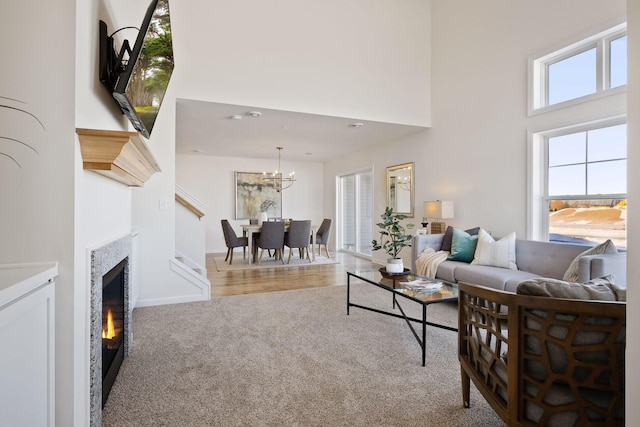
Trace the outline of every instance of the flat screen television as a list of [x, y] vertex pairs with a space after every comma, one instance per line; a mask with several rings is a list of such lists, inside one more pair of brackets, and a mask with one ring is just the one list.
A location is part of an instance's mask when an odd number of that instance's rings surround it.
[[129, 119], [137, 131], [149, 139], [174, 68], [174, 61], [168, 0], [152, 0], [148, 7], [138, 33], [135, 43], [132, 48], [128, 40], [123, 41], [118, 52], [115, 47], [114, 33], [108, 36], [106, 23], [100, 20], [100, 81], [110, 92], [122, 111]]

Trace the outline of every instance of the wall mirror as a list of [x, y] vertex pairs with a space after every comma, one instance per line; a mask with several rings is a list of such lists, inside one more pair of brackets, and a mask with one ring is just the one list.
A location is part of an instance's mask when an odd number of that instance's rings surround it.
[[414, 162], [387, 167], [387, 206], [392, 207], [394, 212], [406, 215], [409, 217], [414, 217]]

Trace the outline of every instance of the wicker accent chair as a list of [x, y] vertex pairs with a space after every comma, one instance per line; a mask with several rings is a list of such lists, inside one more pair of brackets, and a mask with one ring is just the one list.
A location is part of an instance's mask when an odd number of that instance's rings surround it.
[[625, 392], [624, 381], [625, 359], [626, 302], [576, 300], [515, 294], [475, 285], [459, 283], [459, 326], [458, 355], [461, 366], [463, 406], [468, 408], [470, 404], [470, 379], [496, 413], [510, 426], [556, 426], [591, 425], [624, 426]]
[[228, 220], [222, 218], [221, 223], [222, 227], [226, 245], [228, 249], [226, 256], [225, 261], [229, 260], [229, 264], [232, 264], [233, 258], [233, 249], [237, 247], [243, 247], [243, 258], [246, 258], [246, 249], [248, 246], [248, 237], [238, 237], [233, 229], [230, 224]]
[[328, 244], [330, 237], [332, 225], [332, 218], [325, 218], [318, 229], [316, 233], [316, 237], [315, 241], [318, 246], [318, 255], [320, 255], [321, 245], [324, 245], [325, 251], [328, 259], [330, 255], [328, 248]]

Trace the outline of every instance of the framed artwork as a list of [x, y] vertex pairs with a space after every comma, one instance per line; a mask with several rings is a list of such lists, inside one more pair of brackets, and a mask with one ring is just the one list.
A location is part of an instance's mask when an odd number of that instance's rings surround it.
[[282, 197], [281, 192], [276, 191], [275, 187], [271, 184], [265, 183], [262, 172], [235, 172], [235, 192], [236, 220], [245, 219], [258, 218], [261, 211], [266, 211], [269, 218], [274, 217], [278, 218], [282, 216]]

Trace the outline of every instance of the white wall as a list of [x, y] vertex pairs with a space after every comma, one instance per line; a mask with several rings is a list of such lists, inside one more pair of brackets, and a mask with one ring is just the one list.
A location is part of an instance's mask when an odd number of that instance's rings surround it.
[[74, 302], [75, 294], [74, 271], [74, 157], [75, 142], [74, 125], [75, 2], [70, 0], [51, 2], [26, 0], [9, 5], [4, 2], [0, 16], [0, 52], [3, 58], [0, 70], [0, 95], [24, 101], [23, 107], [37, 116], [45, 126], [44, 130], [28, 116], [0, 108], [0, 135], [21, 139], [32, 144], [39, 154], [7, 141], [0, 141], [0, 151], [14, 155], [21, 164], [21, 169], [4, 157], [0, 158], [0, 198], [2, 206], [0, 217], [0, 263], [13, 263], [44, 261], [58, 261], [60, 274], [56, 282], [56, 390], [56, 419], [59, 425], [72, 425], [73, 399], [64, 399], [65, 395], [72, 395], [74, 376]]
[[[628, 114], [627, 175], [629, 205], [628, 218], [628, 241], [628, 260], [638, 260], [640, 251], [640, 214], [637, 208], [640, 197], [640, 146], [637, 142], [640, 138], [640, 1], [627, 1], [628, 27], [627, 31], [628, 37]], [[630, 281], [627, 297], [628, 302], [627, 311], [627, 349], [626, 360], [631, 363], [626, 363], [626, 417], [630, 426], [634, 420], [640, 419], [640, 406], [637, 399], [640, 394], [640, 367], [632, 362], [640, 358], [640, 335], [636, 332], [640, 323], [640, 291], [632, 281]], [[640, 264], [636, 262], [629, 262], [627, 266], [627, 277], [640, 277]]]
[[[206, 253], [223, 253], [227, 251], [220, 223], [220, 219], [228, 219], [238, 235], [241, 235], [240, 224], [247, 224], [248, 220], [235, 220], [235, 172], [261, 172], [265, 170], [273, 170], [276, 164], [273, 159], [258, 159], [219, 157], [200, 155], [176, 155], [176, 183], [207, 205], [207, 211], [205, 217]], [[303, 219], [311, 219], [313, 224], [320, 224], [323, 218], [323, 164], [318, 162], [302, 162], [282, 161], [283, 172], [295, 171], [297, 180], [294, 185], [282, 192], [282, 216], [286, 218]]]
[[[430, 35], [429, 18], [430, 0], [348, 0], [272, 0], [267, 2], [260, 0], [229, 1], [190, 0], [171, 3], [173, 16], [176, 62], [190, 76], [180, 81], [180, 97], [302, 112], [423, 126], [430, 124]], [[198, 14], [186, 13], [197, 9]]]

